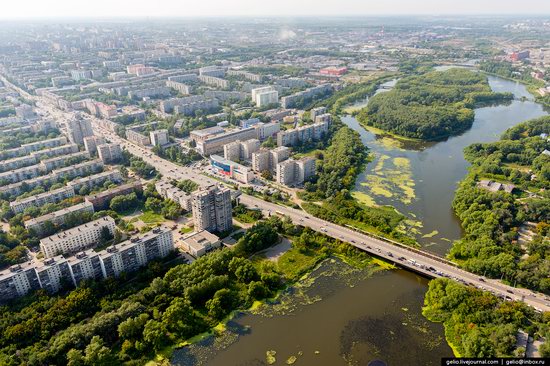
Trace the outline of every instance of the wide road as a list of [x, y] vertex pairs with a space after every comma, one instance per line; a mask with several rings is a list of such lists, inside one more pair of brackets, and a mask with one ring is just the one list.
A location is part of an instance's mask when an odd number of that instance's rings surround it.
[[[303, 211], [265, 201], [249, 195], [243, 194], [239, 197], [241, 203], [251, 208], [259, 209], [271, 215], [286, 215], [296, 224], [308, 227], [336, 239], [341, 240], [383, 259], [393, 262], [402, 267], [432, 278], [443, 277], [451, 278], [462, 283], [489, 291], [504, 298], [522, 301], [540, 311], [550, 311], [550, 299], [543, 294], [528, 290], [511, 287], [497, 280], [485, 278], [458, 268], [455, 264], [429, 253], [380, 238], [374, 237], [312, 216]], [[114, 133], [99, 126], [97, 118], [92, 117], [92, 123], [95, 133], [123, 146], [132, 154], [139, 157], [156, 168], [164, 177], [176, 179], [191, 179], [203, 187], [218, 183], [214, 180], [196, 172], [189, 168], [177, 165], [154, 154], [148, 149], [139, 146], [119, 137]], [[42, 99], [39, 108], [48, 111], [52, 116], [60, 120], [66, 120], [72, 117], [72, 113], [61, 111]], [[38, 101], [40, 98], [34, 97]]]

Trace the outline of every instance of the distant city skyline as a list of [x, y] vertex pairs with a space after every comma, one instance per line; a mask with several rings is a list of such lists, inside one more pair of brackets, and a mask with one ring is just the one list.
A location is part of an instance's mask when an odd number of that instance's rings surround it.
[[358, 16], [381, 15], [455, 15], [500, 14], [516, 15], [525, 14], [550, 14], [550, 1], [536, 0], [524, 0], [520, 2], [509, 0], [422, 0], [418, 1], [404, 0], [342, 0], [338, 1], [316, 0], [279, 0], [275, 2], [266, 2], [255, 0], [193, 0], [189, 1], [165, 0], [146, 1], [142, 0], [96, 0], [92, 1], [72, 0], [23, 0], [19, 1], [7, 1], [2, 7], [0, 18], [12, 18], [95, 17], [170, 17], [247, 16], [343, 16], [354, 15]]

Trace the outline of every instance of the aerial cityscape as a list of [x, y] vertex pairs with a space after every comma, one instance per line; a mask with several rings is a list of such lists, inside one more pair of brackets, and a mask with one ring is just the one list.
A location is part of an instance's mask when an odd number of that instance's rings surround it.
[[6, 5], [0, 27], [0, 365], [123, 365], [240, 366], [259, 365], [372, 366], [550, 364], [550, 4], [529, 0], [519, 4], [504, 0], [500, 11], [494, 11], [492, 0], [482, 4], [444, 0], [434, 10], [422, 0], [415, 11], [403, 0], [368, 6], [345, 0], [340, 4], [320, 2], [279, 2], [260, 7], [258, 2], [205, 0], [203, 4], [159, 3], [104, 2], [23, 0]]

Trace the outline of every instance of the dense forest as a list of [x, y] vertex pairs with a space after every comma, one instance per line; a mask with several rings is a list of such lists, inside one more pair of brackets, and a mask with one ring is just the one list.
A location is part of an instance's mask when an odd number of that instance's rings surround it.
[[485, 75], [458, 68], [454, 68], [446, 71], [433, 71], [423, 74], [406, 77], [400, 80], [392, 90], [384, 93], [380, 93], [371, 98], [366, 108], [359, 112], [358, 119], [361, 123], [385, 130], [405, 137], [431, 140], [446, 137], [463, 131], [471, 127], [474, 117], [473, 109], [477, 104], [510, 100], [513, 96], [509, 93], [493, 93]]
[[[550, 185], [550, 156], [542, 152], [550, 150], [550, 142], [539, 134], [550, 131], [550, 116], [525, 122], [505, 132], [499, 142], [480, 144], [473, 144], [465, 149], [465, 156], [472, 164], [469, 174], [460, 185], [455, 196], [453, 207], [465, 231], [465, 235], [461, 240], [454, 243], [449, 256], [460, 263], [468, 270], [496, 278], [502, 278], [510, 283], [523, 286], [550, 294], [550, 241], [548, 237], [550, 224], [550, 195], [547, 189]], [[478, 182], [484, 179], [501, 183], [514, 184], [515, 190], [511, 193], [500, 191], [493, 192], [478, 186]], [[531, 221], [532, 238], [524, 242], [519, 240], [519, 228]]]
[[[550, 332], [550, 318], [548, 313], [540, 314], [535, 312], [523, 303], [519, 302], [504, 301], [488, 292], [465, 286], [445, 278], [440, 278], [430, 281], [424, 302], [423, 315], [432, 321], [443, 323], [446, 338], [456, 353], [463, 357], [479, 358], [484, 357], [500, 357], [521, 356], [525, 349], [516, 349], [516, 336], [519, 330], [526, 332], [535, 337], [545, 337], [549, 340]], [[550, 357], [550, 343], [546, 342], [540, 348], [541, 356]]]

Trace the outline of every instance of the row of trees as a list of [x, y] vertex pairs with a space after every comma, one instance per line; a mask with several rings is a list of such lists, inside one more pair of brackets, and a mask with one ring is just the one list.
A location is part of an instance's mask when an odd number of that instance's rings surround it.
[[470, 128], [474, 118], [474, 113], [473, 109], [476, 103], [495, 101], [510, 100], [513, 96], [508, 93], [492, 93], [485, 75], [462, 69], [456, 68], [445, 71], [433, 71], [425, 74], [411, 76], [401, 79], [391, 91], [380, 93], [371, 98], [367, 106], [358, 115], [358, 120], [362, 123], [382, 129], [403, 136], [414, 138], [430, 140], [449, 136]]
[[[466, 235], [454, 244], [449, 255], [471, 271], [493, 277], [506, 279], [511, 283], [550, 293], [550, 269], [547, 264], [550, 259], [550, 241], [547, 236], [550, 222], [550, 196], [546, 190], [550, 183], [550, 156], [541, 153], [550, 147], [550, 143], [539, 136], [540, 130], [549, 127], [550, 117], [544, 117], [523, 123], [505, 132], [501, 140], [493, 143], [475, 144], [465, 149], [466, 158], [472, 163], [470, 173], [460, 185], [455, 195], [453, 207], [462, 224]], [[515, 193], [493, 192], [477, 187], [477, 181], [487, 178], [503, 182], [512, 182], [519, 188]], [[527, 221], [538, 223], [535, 237], [522, 249], [517, 241], [518, 235], [518, 227]], [[536, 195], [532, 197], [520, 191], [530, 190]]]

